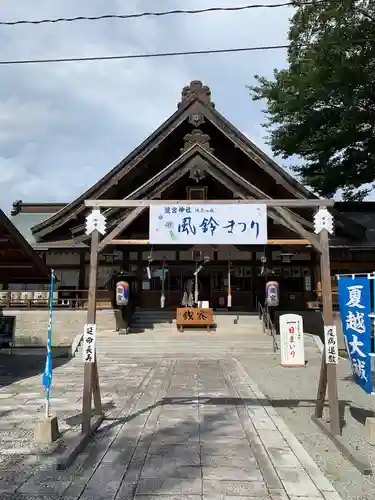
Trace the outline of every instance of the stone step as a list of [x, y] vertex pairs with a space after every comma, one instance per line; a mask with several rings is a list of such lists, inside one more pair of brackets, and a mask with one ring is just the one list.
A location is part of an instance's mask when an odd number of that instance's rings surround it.
[[[224, 325], [229, 324], [233, 325], [234, 324], [242, 324], [257, 325], [261, 325], [261, 321], [256, 318], [241, 318], [238, 320], [234, 317], [214, 317], [214, 322], [218, 324], [222, 324]], [[132, 318], [131, 324], [175, 324], [177, 319], [173, 318], [158, 318], [138, 317], [136, 318]]]
[[[220, 328], [228, 330], [234, 330], [236, 331], [242, 328], [249, 328], [261, 331], [263, 325], [255, 323], [238, 323], [240, 324], [226, 323], [214, 322], [213, 324]], [[155, 329], [153, 328], [164, 329], [177, 328], [176, 322], [166, 323], [156, 323], [158, 322], [151, 323], [141, 322], [131, 323], [130, 327], [140, 327], [148, 329]]]

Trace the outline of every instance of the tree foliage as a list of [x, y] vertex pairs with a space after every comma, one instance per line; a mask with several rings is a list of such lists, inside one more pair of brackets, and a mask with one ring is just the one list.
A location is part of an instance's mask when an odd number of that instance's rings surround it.
[[267, 121], [265, 125], [269, 132], [268, 141], [274, 153], [281, 155], [284, 159], [297, 155], [302, 159], [302, 163], [293, 167], [304, 183], [323, 196], [333, 196], [338, 189], [343, 189], [344, 199], [363, 199], [370, 190], [368, 184], [373, 185], [375, 180], [375, 0], [331, 0], [311, 2], [304, 0], [295, 2], [296, 8], [289, 31], [288, 68], [284, 70], [274, 70], [274, 79], [270, 80], [256, 75], [257, 85], [250, 88], [253, 100], [267, 100]]

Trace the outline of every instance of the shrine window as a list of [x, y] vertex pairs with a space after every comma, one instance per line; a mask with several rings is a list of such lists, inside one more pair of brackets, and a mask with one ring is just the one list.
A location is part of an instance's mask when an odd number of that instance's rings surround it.
[[204, 187], [197, 187], [193, 186], [195, 187], [188, 187], [187, 190], [187, 199], [190, 200], [206, 200], [207, 198], [207, 187], [203, 186]]

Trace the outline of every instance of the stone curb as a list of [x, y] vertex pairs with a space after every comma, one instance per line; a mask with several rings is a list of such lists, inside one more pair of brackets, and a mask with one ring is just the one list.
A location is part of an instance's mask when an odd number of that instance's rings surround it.
[[267, 402], [267, 406], [264, 406], [264, 409], [274, 423], [276, 427], [282, 435], [301, 464], [314, 483], [321, 492], [326, 500], [342, 500], [342, 498], [337, 492], [331, 483], [326, 477], [302, 445], [291, 431], [285, 422], [275, 409], [272, 406], [269, 400], [261, 391], [257, 385], [248, 374], [238, 359], [234, 358], [238, 372], [242, 375], [258, 399], [263, 400]]

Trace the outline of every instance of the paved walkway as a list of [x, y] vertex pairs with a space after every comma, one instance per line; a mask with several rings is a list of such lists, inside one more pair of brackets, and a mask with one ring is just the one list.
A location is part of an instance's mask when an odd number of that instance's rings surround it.
[[[53, 499], [78, 500], [126, 500], [130, 499], [189, 500], [253, 499], [292, 500], [340, 500], [339, 496], [275, 411], [268, 403], [236, 357], [225, 356], [221, 359], [188, 359], [178, 356], [174, 358], [116, 359], [100, 367], [101, 389], [109, 414], [101, 429], [85, 451], [68, 471], [57, 472], [51, 464], [51, 457], [30, 445], [29, 436], [22, 438], [20, 422], [14, 426], [15, 411], [10, 412], [10, 420], [0, 419], [0, 443], [0, 500], [49, 500]], [[81, 411], [82, 361], [77, 359], [57, 369], [54, 378], [54, 407], [64, 428], [77, 425], [77, 414]], [[14, 395], [20, 403], [30, 401], [29, 408], [43, 408], [43, 401], [30, 394], [33, 384], [40, 383], [39, 376], [0, 389], [0, 397], [4, 400], [23, 386], [25, 390]], [[3, 447], [7, 439], [11, 445]]]

